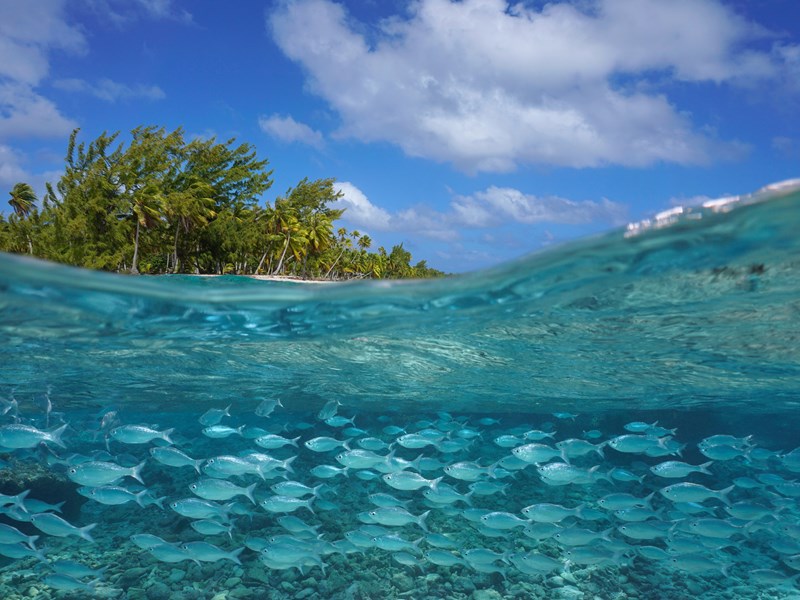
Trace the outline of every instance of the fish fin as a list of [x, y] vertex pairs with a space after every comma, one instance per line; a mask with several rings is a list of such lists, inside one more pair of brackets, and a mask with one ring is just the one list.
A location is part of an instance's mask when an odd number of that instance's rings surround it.
[[146, 507], [145, 506], [143, 502], [143, 499], [145, 495], [150, 491], [146, 489], [145, 489], [133, 495], [136, 503], [142, 508]]
[[730, 506], [730, 500], [727, 498], [730, 492], [735, 489], [736, 485], [732, 485], [719, 491], [719, 496], [720, 500], [724, 502], [726, 505]]
[[238, 565], [241, 565], [241, 562], [239, 558], [239, 555], [244, 551], [245, 547], [243, 546], [230, 552], [228, 556], [234, 562]]
[[95, 541], [92, 537], [89, 532], [97, 526], [97, 523], [93, 523], [78, 529], [80, 537], [91, 543], [95, 543]]
[[605, 443], [602, 443], [594, 445], [594, 451], [602, 457], [600, 458], [605, 458], [603, 449], [605, 445]]
[[245, 427], [244, 423], [243, 425], [242, 425], [235, 429], [235, 432], [242, 437], [244, 437], [243, 435], [243, 431]]
[[167, 496], [163, 496], [159, 498], [152, 498], [152, 504], [153, 504], [159, 507], [159, 509], [164, 510], [163, 502], [169, 497]]
[[201, 466], [204, 461], [205, 463], [204, 459], [197, 459], [192, 461], [192, 463], [195, 469], [198, 474], [201, 474]]
[[306, 508], [313, 514], [316, 516], [316, 512], [314, 510], [312, 506], [312, 502], [316, 499], [313, 497], [307, 500], [305, 504]]
[[604, 541], [611, 542], [613, 541], [610, 535], [615, 531], [615, 527], [610, 527], [600, 532], [601, 536], [601, 537]]
[[66, 423], [54, 430], [48, 433], [46, 439], [63, 448], [67, 448], [66, 447], [61, 438], [64, 432], [68, 425]]
[[140, 464], [132, 468], [131, 471], [130, 476], [138, 481], [144, 485], [144, 482], [141, 477], [141, 472], [147, 462], [143, 460]]
[[23, 502], [30, 492], [30, 489], [26, 489], [13, 497], [13, 505], [24, 513], [29, 513]]
[[302, 436], [298, 436], [294, 438], [289, 440], [290, 444], [294, 446], [295, 447], [299, 447], [298, 445], [298, 441], [300, 440]]
[[429, 530], [427, 526], [426, 521], [427, 518], [430, 513], [430, 509], [420, 515], [417, 521], [419, 525], [425, 532], [429, 532]]
[[346, 451], [350, 451], [351, 449], [350, 445], [349, 447], [349, 443], [352, 439], [352, 438], [348, 438], [342, 442], [342, 446]]
[[293, 456], [283, 461], [283, 468], [287, 471], [293, 473], [294, 473], [294, 470], [290, 464], [296, 460], [297, 456]]
[[435, 491], [438, 491], [438, 484], [442, 481], [443, 477], [444, 476], [440, 476], [429, 483], [429, 488]]
[[232, 404], [229, 404], [223, 411], [223, 415], [226, 416], [230, 417], [230, 410], [232, 406]]
[[650, 506], [651, 504], [652, 499], [654, 496], [656, 492], [654, 491], [653, 491], [643, 499], [646, 505]]
[[470, 507], [474, 506], [471, 499], [475, 492], [474, 488], [473, 490], [472, 490], [468, 493], [463, 495], [464, 500]]
[[162, 432], [161, 438], [166, 442], [171, 445], [174, 445], [174, 443], [170, 436], [174, 431], [174, 428], [170, 428]]
[[35, 544], [36, 540], [37, 540], [41, 537], [38, 535], [31, 535], [33, 536], [29, 536], [26, 542], [30, 549], [34, 551], [36, 551]]
[[711, 475], [713, 474], [708, 470], [708, 467], [715, 461], [709, 461], [707, 462], [702, 464], [698, 466], [700, 470], [699, 472], [704, 474]]
[[257, 503], [254, 497], [253, 493], [255, 489], [258, 484], [258, 482], [256, 482], [245, 488], [245, 494], [248, 499], [255, 505], [257, 505]]

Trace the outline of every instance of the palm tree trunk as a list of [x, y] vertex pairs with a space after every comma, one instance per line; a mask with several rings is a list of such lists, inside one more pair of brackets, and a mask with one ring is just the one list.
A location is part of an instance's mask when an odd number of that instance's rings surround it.
[[176, 231], [174, 239], [173, 256], [173, 262], [174, 260], [173, 269], [173, 274], [178, 273], [179, 266], [178, 259], [178, 239], [180, 226], [180, 222], [176, 226]]
[[286, 242], [282, 253], [278, 263], [272, 275], [278, 275], [282, 268], [283, 268], [283, 264], [288, 247], [290, 243], [291, 235], [291, 230], [288, 233]]
[[132, 263], [130, 271], [131, 274], [139, 274], [138, 267], [137, 268], [138, 259], [139, 243], [140, 223], [137, 218], [136, 224], [134, 252]]
[[264, 263], [269, 252], [269, 250], [266, 250], [262, 256], [260, 261], [256, 269], [255, 270], [254, 274], [258, 274], [258, 273], [261, 269]]
[[331, 273], [338, 262], [342, 256], [344, 252], [344, 249], [343, 249], [330, 268], [327, 272], [324, 278], [328, 278]]

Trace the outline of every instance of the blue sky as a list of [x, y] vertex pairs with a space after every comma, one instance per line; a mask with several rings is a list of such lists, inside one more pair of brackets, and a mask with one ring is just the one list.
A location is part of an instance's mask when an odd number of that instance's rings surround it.
[[506, 2], [502, 0], [318, 0], [222, 2], [207, 0], [0, 0], [0, 189], [25, 180], [39, 190], [59, 176], [69, 133], [79, 126], [86, 141], [105, 131], [127, 131], [139, 125], [182, 126], [190, 136], [235, 138], [253, 144], [274, 169], [275, 184], [263, 199], [270, 201], [303, 178], [335, 177], [343, 193], [344, 226], [370, 234], [376, 246], [403, 242], [416, 258], [452, 273], [486, 267], [559, 242], [644, 219], [673, 206], [750, 192], [768, 183], [800, 176], [800, 13], [795, 0], [595, 0]]

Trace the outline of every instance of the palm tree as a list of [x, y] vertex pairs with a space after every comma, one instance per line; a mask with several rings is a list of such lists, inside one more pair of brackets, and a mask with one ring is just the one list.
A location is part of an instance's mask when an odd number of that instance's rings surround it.
[[147, 229], [157, 224], [160, 220], [163, 214], [163, 198], [155, 185], [145, 187], [134, 195], [132, 201], [132, 212], [135, 222], [134, 253], [130, 270], [130, 274], [138, 274], [138, 262], [140, 230], [143, 227]]
[[168, 216], [175, 221], [175, 232], [173, 246], [173, 273], [177, 273], [179, 269], [178, 248], [179, 233], [182, 228], [186, 234], [196, 227], [202, 227], [208, 225], [209, 221], [216, 216], [213, 186], [201, 181], [195, 181], [184, 190], [171, 193], [166, 199], [165, 206], [165, 211]]
[[10, 193], [11, 198], [9, 202], [18, 217], [22, 218], [26, 218], [33, 208], [37, 199], [35, 193], [29, 184], [20, 182], [14, 185]]

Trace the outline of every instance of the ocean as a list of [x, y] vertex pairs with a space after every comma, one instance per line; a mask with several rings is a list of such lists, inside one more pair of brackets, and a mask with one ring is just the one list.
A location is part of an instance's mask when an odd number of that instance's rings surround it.
[[0, 598], [249, 599], [531, 598], [610, 599], [800, 599], [800, 180], [767, 187], [751, 195], [668, 211], [646, 222], [545, 250], [490, 270], [429, 281], [369, 281], [323, 285], [260, 281], [242, 277], [133, 277], [84, 271], [18, 256], [0, 255]]

